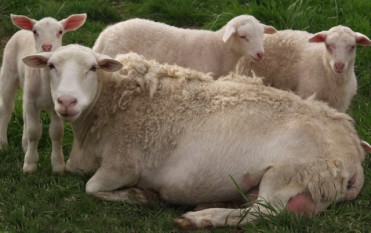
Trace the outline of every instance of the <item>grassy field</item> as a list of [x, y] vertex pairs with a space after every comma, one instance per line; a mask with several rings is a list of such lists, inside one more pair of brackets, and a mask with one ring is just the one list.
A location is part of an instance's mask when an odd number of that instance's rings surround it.
[[[79, 30], [65, 35], [63, 44], [74, 43], [92, 46], [99, 33], [106, 25], [130, 18], [136, 17], [147, 18], [177, 26], [216, 30], [234, 16], [242, 14], [252, 14], [263, 23], [272, 25], [278, 29], [290, 28], [315, 32], [327, 29], [338, 24], [342, 24], [371, 37], [370, 19], [371, 1], [367, 0], [299, 0], [295, 1], [283, 0], [221, 0], [217, 1], [207, 0], [134, 0], [130, 1], [86, 0], [32, 0], [22, 0], [12, 1], [0, 0], [0, 50], [1, 54], [6, 42], [17, 29], [10, 21], [9, 13], [22, 14], [37, 19], [47, 16], [52, 16], [58, 19], [64, 18], [71, 14], [87, 12], [88, 18], [86, 24]], [[44, 133], [39, 146], [40, 162], [38, 172], [29, 176], [22, 173], [23, 153], [21, 146], [22, 123], [21, 93], [17, 100], [15, 111], [8, 130], [9, 146], [0, 152], [0, 232], [173, 232], [178, 230], [172, 224], [174, 218], [193, 208], [188, 206], [171, 206], [164, 203], [151, 206], [139, 206], [122, 203], [101, 201], [84, 193], [84, 186], [88, 178], [75, 176], [68, 174], [61, 176], [51, 174], [50, 155], [51, 149], [47, 131], [49, 120], [44, 112], [42, 118]], [[367, 156], [364, 165], [366, 179], [364, 187], [358, 198], [353, 201], [335, 204], [321, 215], [309, 219], [287, 213], [238, 228], [217, 229], [212, 232], [371, 232], [371, 157]], [[371, 83], [370, 48], [359, 47], [357, 51], [356, 68], [359, 90], [348, 113], [355, 119], [360, 136], [371, 143]], [[71, 147], [72, 137], [70, 128], [66, 124], [66, 135], [64, 141], [64, 151], [67, 158]]]

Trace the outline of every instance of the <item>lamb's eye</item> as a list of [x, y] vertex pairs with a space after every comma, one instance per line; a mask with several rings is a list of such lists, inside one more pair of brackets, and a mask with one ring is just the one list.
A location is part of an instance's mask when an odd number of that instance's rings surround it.
[[50, 70], [55, 68], [55, 66], [54, 65], [50, 63], [49, 65], [48, 63], [48, 66]]
[[95, 72], [97, 70], [97, 66], [95, 65], [94, 65], [90, 68], [90, 72], [91, 71]]
[[353, 45], [349, 47], [349, 50], [352, 51], [355, 49], [355, 46]]
[[33, 32], [34, 36], [38, 36], [38, 34], [36, 30], [33, 30]]
[[58, 35], [62, 35], [63, 31], [61, 29], [58, 33]]
[[331, 51], [336, 47], [334, 45], [326, 44], [326, 48], [330, 51]]

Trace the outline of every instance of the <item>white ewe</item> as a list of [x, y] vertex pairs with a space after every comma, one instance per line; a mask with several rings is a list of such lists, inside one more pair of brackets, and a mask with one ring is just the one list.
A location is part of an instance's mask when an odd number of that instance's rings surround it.
[[21, 59], [25, 56], [38, 52], [45, 52], [52, 51], [61, 46], [64, 33], [77, 29], [84, 24], [86, 18], [86, 14], [76, 14], [60, 21], [54, 19], [49, 17], [37, 21], [21, 15], [11, 15], [12, 22], [18, 27], [22, 29], [13, 35], [7, 43], [4, 50], [3, 62], [0, 77], [0, 145], [3, 146], [7, 144], [7, 128], [12, 112], [18, 87], [21, 86], [23, 90], [23, 112], [24, 124], [22, 142], [23, 149], [26, 151], [23, 169], [24, 172], [34, 172], [37, 168], [38, 155], [37, 148], [38, 142], [41, 135], [41, 127], [39, 119], [39, 114], [41, 110], [46, 110], [51, 112], [51, 123], [49, 131], [52, 142], [52, 154], [51, 159], [53, 172], [61, 173], [65, 170], [64, 159], [61, 145], [63, 136], [63, 123], [56, 114], [53, 109], [50, 93], [48, 74], [41, 69], [36, 69], [25, 66]]
[[237, 65], [237, 72], [244, 74], [250, 74], [252, 69], [258, 76], [265, 77], [264, 83], [280, 89], [291, 90], [300, 96], [306, 98], [314, 94], [316, 99], [327, 102], [330, 106], [344, 112], [348, 109], [352, 98], [356, 93], [357, 89], [357, 82], [354, 70], [354, 64], [356, 52], [356, 45], [360, 45], [371, 46], [371, 40], [362, 34], [357, 32], [353, 32], [350, 28], [338, 25], [329, 30], [313, 34], [302, 31], [287, 30], [279, 31], [272, 35], [267, 35], [264, 40], [264, 46], [266, 53], [266, 57], [262, 62], [256, 63], [242, 59]]
[[246, 15], [242, 15], [236, 17], [231, 20], [221, 29], [215, 32], [206, 30], [184, 29], [171, 26], [165, 24], [142, 19], [133, 19], [118, 23], [108, 27], [101, 33], [95, 43], [93, 50], [99, 53], [105, 54], [113, 57], [118, 54], [133, 52], [143, 55], [148, 59], [154, 59], [161, 63], [177, 64], [181, 66], [195, 69], [207, 73], [212, 73], [215, 78], [226, 74], [233, 70], [238, 60], [243, 56], [247, 56], [257, 61], [262, 60], [264, 56], [263, 41], [263, 37], [264, 33], [273, 33], [276, 31], [273, 27], [262, 24], [252, 16]]
[[70, 121], [74, 135], [73, 147], [66, 166], [68, 171], [94, 174], [86, 184], [86, 192], [104, 199], [143, 203], [148, 201], [148, 190], [158, 191], [162, 199], [172, 203], [193, 205], [198, 203], [241, 200], [241, 195], [231, 178], [239, 185], [241, 191], [247, 193], [258, 193], [258, 202], [245, 209], [212, 208], [188, 213], [177, 219], [177, 224], [182, 227], [202, 227], [245, 224], [255, 219], [259, 212], [274, 213], [258, 203], [268, 202], [279, 211], [285, 209], [300, 214], [318, 214], [335, 201], [351, 200], [357, 197], [363, 185], [364, 179], [362, 164], [365, 154], [351, 118], [320, 102], [311, 99], [305, 100], [291, 93], [262, 85], [261, 80], [232, 75], [214, 81], [211, 77], [199, 72], [177, 66], [163, 65], [133, 54], [117, 56], [121, 63], [106, 56], [95, 53], [89, 48], [76, 45], [68, 45], [60, 48], [53, 52], [30, 55], [22, 60], [32, 67], [49, 67], [51, 92], [56, 112], [64, 119]]

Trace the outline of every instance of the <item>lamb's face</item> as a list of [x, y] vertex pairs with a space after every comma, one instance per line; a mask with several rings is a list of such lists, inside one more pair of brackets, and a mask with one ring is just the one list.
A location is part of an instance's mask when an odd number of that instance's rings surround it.
[[262, 24], [252, 16], [245, 15], [241, 15], [234, 18], [225, 26], [225, 33], [223, 37], [223, 41], [229, 45], [235, 52], [239, 53], [243, 56], [249, 57], [256, 61], [261, 61], [264, 57], [264, 52], [263, 43], [264, 33], [271, 34], [277, 32], [273, 27]]
[[325, 43], [326, 49], [329, 55], [330, 59], [330, 63], [332, 70], [336, 73], [342, 73], [348, 69], [349, 64], [354, 63], [355, 56], [356, 42], [353, 32], [349, 29], [350, 30], [330, 30], [324, 43]]
[[35, 24], [32, 30], [32, 31], [34, 35], [36, 50], [39, 51], [46, 51], [44, 52], [52, 51], [61, 46], [62, 44], [63, 29], [61, 24], [59, 22], [52, 18], [45, 18], [35, 23]]
[[58, 48], [55, 52], [43, 53], [36, 55], [27, 56], [23, 60], [27, 65], [38, 68], [43, 67], [47, 67], [49, 74], [52, 100], [54, 104], [54, 109], [61, 118], [68, 121], [75, 121], [86, 108], [88, 108], [93, 101], [98, 89], [98, 79], [96, 71], [100, 68], [106, 71], [114, 72], [120, 69], [122, 64], [106, 56], [94, 53], [91, 49], [77, 45], [71, 45]]
[[338, 25], [332, 28], [328, 31], [321, 32], [316, 34], [308, 40], [311, 42], [323, 42], [326, 48], [331, 68], [335, 73], [341, 74], [347, 71], [350, 65], [354, 63], [355, 58], [355, 54], [357, 44], [364, 45], [371, 45], [371, 41], [365, 36], [359, 33], [353, 32], [350, 28]]
[[22, 29], [31, 31], [34, 35], [36, 51], [41, 52], [48, 52], [53, 51], [62, 45], [62, 38], [64, 33], [69, 31], [78, 29], [79, 27], [83, 25], [86, 19], [86, 14], [78, 14], [70, 16], [66, 19], [58, 21], [50, 17], [44, 18], [38, 21], [29, 18], [25, 16], [19, 15], [11, 15], [12, 22], [18, 27]]

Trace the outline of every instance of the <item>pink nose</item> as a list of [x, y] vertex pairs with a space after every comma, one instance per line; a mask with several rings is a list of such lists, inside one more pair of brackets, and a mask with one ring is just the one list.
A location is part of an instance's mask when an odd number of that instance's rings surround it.
[[77, 99], [73, 97], [69, 96], [62, 96], [57, 99], [58, 104], [62, 105], [64, 107], [67, 109], [68, 109], [76, 105], [77, 101]]
[[344, 63], [340, 62], [336, 62], [335, 64], [335, 68], [339, 70], [342, 70], [344, 67]]
[[43, 51], [48, 52], [50, 52], [52, 48], [52, 45], [50, 44], [43, 44], [42, 47]]
[[264, 57], [264, 53], [263, 52], [259, 52], [256, 54], [257, 60], [262, 60]]

